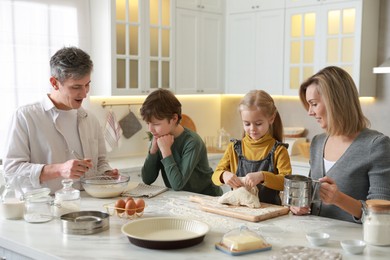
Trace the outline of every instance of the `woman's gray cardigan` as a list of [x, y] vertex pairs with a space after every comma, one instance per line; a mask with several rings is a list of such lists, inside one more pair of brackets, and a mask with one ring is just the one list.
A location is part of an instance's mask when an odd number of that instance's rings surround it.
[[[310, 176], [315, 180], [324, 176], [328, 176], [334, 179], [340, 191], [358, 200], [381, 199], [390, 200], [390, 138], [375, 130], [364, 129], [357, 137], [344, 153], [329, 170], [326, 174], [325, 172], [323, 156], [325, 144], [328, 137], [327, 133], [315, 136], [311, 143], [310, 154]], [[357, 220], [346, 212], [334, 205], [330, 205], [321, 202], [312, 204], [311, 214], [316, 215], [353, 222]]]

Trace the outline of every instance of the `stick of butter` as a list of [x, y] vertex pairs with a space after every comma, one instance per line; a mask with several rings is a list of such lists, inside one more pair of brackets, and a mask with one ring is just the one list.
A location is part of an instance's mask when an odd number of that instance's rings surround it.
[[258, 249], [264, 247], [265, 245], [264, 241], [259, 237], [254, 236], [247, 234], [238, 234], [240, 235], [235, 235], [225, 236], [222, 241], [222, 244], [228, 248], [232, 251], [233, 250], [239, 251], [250, 250]]

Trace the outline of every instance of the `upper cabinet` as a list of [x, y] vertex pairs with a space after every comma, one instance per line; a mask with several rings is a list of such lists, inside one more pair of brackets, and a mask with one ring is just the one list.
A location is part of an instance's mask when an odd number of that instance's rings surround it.
[[218, 13], [222, 14], [224, 9], [224, 1], [226, 0], [176, 0], [177, 2], [176, 7], [181, 8], [194, 10], [198, 11], [202, 11]]
[[267, 0], [227, 0], [228, 4], [227, 5], [227, 12], [228, 14], [239, 13], [256, 12], [255, 11], [263, 10], [283, 9], [285, 6], [285, 0], [275, 0], [271, 1]]
[[233, 94], [242, 94], [254, 89], [262, 89], [271, 94], [280, 95], [283, 90], [284, 29], [284, 21], [285, 17], [284, 4], [284, 0], [227, 0], [227, 25], [226, 72], [226, 93]]
[[147, 94], [154, 89], [161, 88], [173, 89], [173, 74], [172, 41], [173, 37], [172, 28], [172, 13], [173, 7], [170, 0], [151, 0], [147, 1], [137, 0], [101, 0], [91, 1], [92, 41], [92, 56], [94, 60], [93, 87], [92, 94], [97, 95], [114, 95]]
[[340, 66], [349, 72], [357, 85], [360, 96], [375, 96], [376, 75], [372, 73], [372, 68], [376, 66], [379, 17], [379, 0], [204, 0], [100, 0], [90, 1], [91, 13], [91, 56], [94, 62], [94, 72], [92, 76], [91, 95], [110, 95], [147, 94], [158, 88], [168, 88], [179, 94], [227, 93], [232, 94], [244, 94], [253, 89], [262, 89], [274, 95], [297, 95], [300, 84], [307, 78], [326, 66], [333, 65]]
[[196, 1], [184, 0], [177, 0], [176, 9], [176, 42], [175, 40], [176, 60], [176, 72], [175, 90], [177, 94], [207, 94], [222, 93], [224, 84], [223, 79], [224, 32], [223, 1], [219, 0], [200, 0]]
[[[287, 6], [293, 6], [286, 9], [285, 40], [285, 56], [284, 95], [297, 95], [300, 84], [307, 78], [326, 66], [335, 65], [343, 68], [350, 73], [356, 83], [360, 96], [375, 96], [376, 77], [372, 72], [372, 67], [376, 65], [378, 30], [379, 0], [370, 1], [359, 0], [345, 1], [330, 0], [326, 1], [320, 1], [313, 5], [313, 1], [287, 1]], [[303, 7], [296, 7], [288, 2], [293, 2], [298, 5], [304, 3]], [[306, 4], [310, 2], [312, 5]]]
[[313, 6], [314, 6], [331, 3], [344, 2], [348, 2], [353, 1], [355, 0], [286, 0], [286, 6], [287, 8], [294, 7]]

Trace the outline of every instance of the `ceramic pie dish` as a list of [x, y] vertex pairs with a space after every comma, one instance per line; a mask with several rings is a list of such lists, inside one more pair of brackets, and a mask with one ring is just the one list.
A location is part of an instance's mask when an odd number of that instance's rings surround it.
[[123, 225], [121, 229], [122, 233], [128, 237], [130, 243], [142, 247], [154, 249], [175, 249], [193, 246], [203, 241], [205, 236], [210, 230], [209, 226], [205, 223], [197, 220], [173, 217], [156, 217], [154, 218], [150, 218], [135, 220]]

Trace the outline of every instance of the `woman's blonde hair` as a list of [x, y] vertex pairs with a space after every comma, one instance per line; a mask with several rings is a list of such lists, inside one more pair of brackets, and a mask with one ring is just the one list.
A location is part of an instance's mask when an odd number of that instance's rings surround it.
[[299, 91], [300, 99], [307, 111], [309, 108], [309, 104], [306, 99], [306, 90], [311, 85], [315, 85], [318, 92], [324, 102], [327, 113], [327, 127], [326, 131], [331, 135], [344, 135], [349, 136], [358, 133], [363, 129], [369, 127], [370, 123], [368, 119], [364, 115], [361, 108], [356, 86], [351, 76], [344, 70], [335, 66], [330, 66], [321, 70], [301, 84]]
[[245, 95], [240, 102], [238, 108], [239, 112], [240, 112], [246, 109], [252, 109], [254, 108], [262, 112], [265, 116], [269, 118], [274, 117], [274, 122], [270, 127], [269, 132], [275, 139], [281, 142], [283, 141], [283, 126], [281, 118], [274, 103], [273, 98], [266, 92], [262, 90], [252, 90]]

